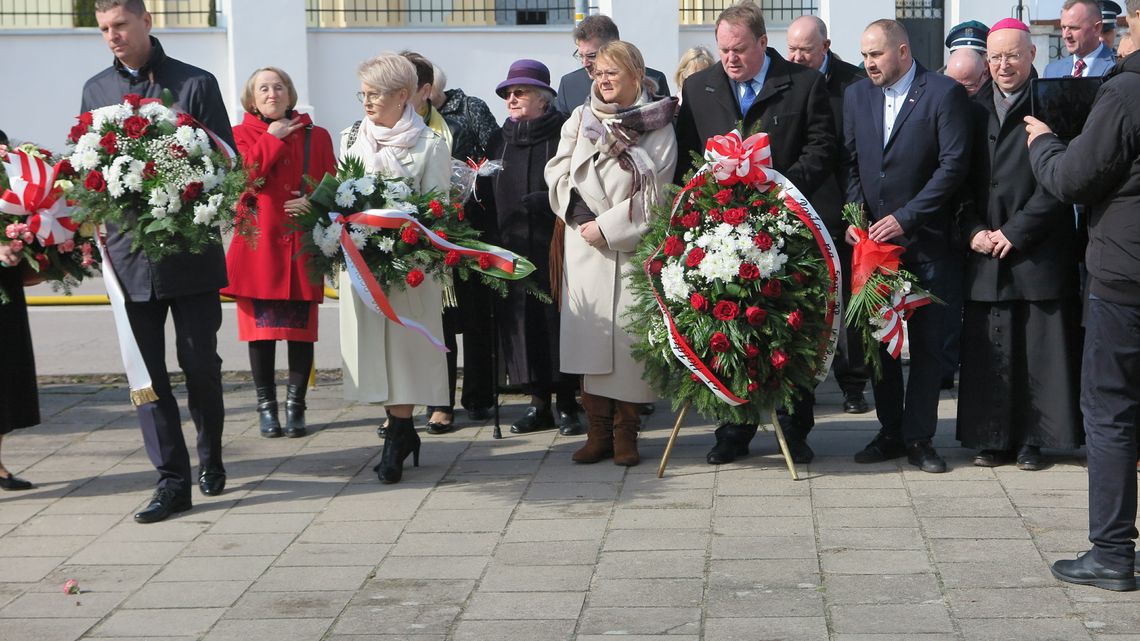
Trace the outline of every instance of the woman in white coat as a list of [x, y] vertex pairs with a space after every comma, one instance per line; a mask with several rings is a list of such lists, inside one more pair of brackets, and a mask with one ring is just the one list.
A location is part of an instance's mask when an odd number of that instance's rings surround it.
[[[414, 464], [418, 466], [420, 440], [415, 431], [412, 415], [415, 405], [444, 405], [448, 396], [446, 356], [425, 345], [424, 339], [413, 331], [390, 322], [356, 296], [346, 273], [340, 279], [340, 331], [344, 378], [344, 395], [347, 400], [384, 404], [389, 421], [380, 462], [375, 468], [382, 483], [395, 483], [401, 479], [404, 458], [414, 452]], [[446, 197], [449, 188], [450, 158], [445, 142], [427, 126], [408, 101], [418, 82], [413, 64], [398, 54], [384, 53], [359, 65], [358, 74], [365, 118], [342, 132], [340, 155], [360, 158], [369, 172], [412, 179], [412, 188], [420, 193], [436, 190]], [[395, 312], [419, 322], [436, 336], [443, 336], [441, 284], [429, 278], [416, 288], [384, 287]]]
[[634, 338], [625, 332], [623, 314], [634, 303], [628, 280], [632, 257], [649, 224], [662, 187], [670, 181], [676, 161], [676, 141], [672, 126], [677, 98], [651, 99], [655, 89], [646, 78], [644, 60], [635, 46], [623, 41], [612, 41], [598, 50], [589, 102], [575, 109], [562, 129], [558, 150], [544, 171], [554, 212], [565, 221], [560, 350], [561, 371], [583, 375], [582, 402], [589, 420], [587, 444], [572, 455], [575, 462], [593, 463], [613, 456], [615, 464], [630, 466], [640, 461], [636, 443], [640, 424], [639, 406], [656, 398], [642, 377], [643, 369], [630, 355]]

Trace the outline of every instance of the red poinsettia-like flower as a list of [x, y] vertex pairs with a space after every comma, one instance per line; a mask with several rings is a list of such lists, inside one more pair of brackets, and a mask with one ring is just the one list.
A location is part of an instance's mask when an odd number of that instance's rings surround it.
[[714, 352], [723, 353], [728, 351], [731, 347], [731, 343], [728, 337], [722, 332], [714, 332], [710, 339], [710, 347]]
[[669, 236], [666, 240], [662, 251], [668, 256], [673, 257], [679, 257], [684, 253], [686, 245], [680, 237], [674, 236]]
[[705, 258], [706, 252], [697, 246], [690, 251], [686, 259], [686, 265], [691, 268], [695, 268], [700, 265], [701, 261]]
[[444, 262], [445, 265], [453, 267], [457, 265], [461, 262], [461, 256], [456, 250], [451, 250], [445, 255]]
[[418, 243], [420, 236], [418, 229], [411, 225], [406, 225], [401, 232], [401, 241], [409, 245], [414, 245]]
[[437, 218], [441, 218], [444, 214], [444, 208], [442, 204], [438, 200], [434, 199], [429, 202], [429, 208], [433, 216]]
[[478, 262], [480, 269], [486, 270], [491, 269], [492, 265], [492, 257], [486, 254], [481, 254], [479, 257]]
[[767, 315], [767, 311], [757, 306], [749, 306], [745, 311], [745, 316], [748, 323], [753, 326], [757, 326], [761, 325], [765, 322]]
[[771, 355], [770, 360], [773, 367], [778, 370], [783, 368], [788, 363], [789, 359], [785, 352], [779, 349], [774, 349]]
[[706, 311], [708, 308], [708, 302], [706, 298], [699, 293], [693, 293], [690, 297], [690, 304], [692, 308], [698, 311]]
[[721, 300], [713, 308], [712, 313], [715, 318], [722, 321], [730, 321], [735, 319], [740, 311], [737, 303], [726, 300]]
[[408, 285], [414, 288], [422, 284], [425, 278], [423, 271], [417, 268], [416, 268], [409, 271], [405, 279]]

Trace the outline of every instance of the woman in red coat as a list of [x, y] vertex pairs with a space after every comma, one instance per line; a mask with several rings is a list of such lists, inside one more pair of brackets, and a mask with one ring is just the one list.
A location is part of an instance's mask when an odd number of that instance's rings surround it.
[[[307, 274], [307, 259], [299, 257], [300, 234], [288, 226], [289, 215], [309, 209], [306, 193], [310, 186], [302, 174], [319, 181], [326, 172], [335, 173], [337, 167], [328, 130], [314, 126], [308, 115], [293, 112], [298, 98], [292, 81], [284, 71], [270, 67], [256, 70], [246, 84], [240, 100], [246, 112], [242, 123], [233, 128], [236, 145], [251, 178], [264, 180], [257, 193], [258, 235], [252, 244], [235, 235], [227, 255], [229, 286], [221, 292], [237, 299], [239, 340], [248, 341], [252, 375], [256, 388], [261, 436], [270, 437], [298, 437], [306, 434], [304, 415], [306, 385], [313, 362], [318, 320], [318, 305], [323, 299], [323, 285], [312, 283]], [[278, 418], [275, 375], [275, 353], [277, 340], [288, 340], [288, 379], [284, 431]]]

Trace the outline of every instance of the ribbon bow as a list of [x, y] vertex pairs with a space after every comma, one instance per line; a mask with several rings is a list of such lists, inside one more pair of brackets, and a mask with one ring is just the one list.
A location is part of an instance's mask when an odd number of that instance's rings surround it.
[[770, 170], [772, 163], [768, 133], [757, 133], [743, 140], [738, 132], [734, 130], [728, 134], [715, 136], [708, 140], [704, 155], [710, 170], [718, 183], [732, 185], [741, 182], [759, 187], [765, 184], [775, 182], [775, 174]]
[[889, 307], [885, 306], [879, 310], [882, 320], [882, 327], [872, 334], [886, 345], [888, 353], [895, 359], [900, 358], [906, 335], [904, 322], [909, 318], [915, 309], [929, 304], [933, 301], [929, 295], [906, 292], [896, 292], [892, 297]]
[[41, 158], [18, 149], [8, 152], [2, 161], [10, 180], [10, 188], [0, 195], [0, 212], [28, 217], [28, 227], [44, 247], [62, 243], [74, 237], [79, 225], [68, 216], [71, 208], [63, 197], [61, 189], [55, 186], [61, 165], [52, 166]]
[[902, 254], [906, 250], [901, 246], [890, 243], [881, 243], [870, 239], [866, 231], [855, 227], [855, 233], [859, 240], [853, 248], [851, 284], [853, 294], [859, 292], [873, 273], [878, 270], [886, 274], [898, 271]]

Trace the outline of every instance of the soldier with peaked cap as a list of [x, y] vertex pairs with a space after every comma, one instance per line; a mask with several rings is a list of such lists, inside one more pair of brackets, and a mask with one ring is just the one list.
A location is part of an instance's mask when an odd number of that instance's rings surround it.
[[975, 20], [970, 20], [954, 26], [949, 32], [945, 41], [946, 46], [952, 54], [960, 48], [967, 48], [975, 50], [984, 55], [986, 51], [986, 40], [990, 29], [984, 24]]
[[1116, 43], [1117, 29], [1117, 22], [1118, 16], [1122, 13], [1122, 9], [1118, 3], [1111, 0], [1100, 0], [1098, 3], [1101, 9], [1102, 23], [1102, 32], [1100, 37], [1101, 41], [1108, 49], [1113, 49]]

